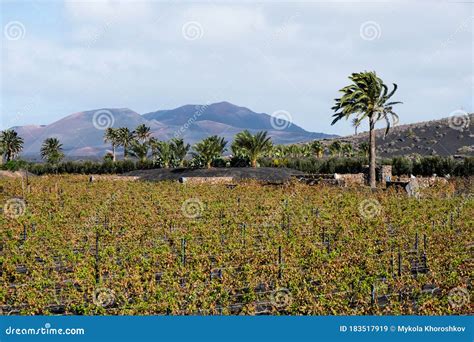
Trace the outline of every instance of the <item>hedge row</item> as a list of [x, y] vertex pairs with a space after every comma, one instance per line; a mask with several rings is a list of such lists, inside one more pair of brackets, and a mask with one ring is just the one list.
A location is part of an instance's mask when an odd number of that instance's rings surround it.
[[[36, 175], [51, 174], [57, 173], [62, 174], [119, 174], [136, 170], [159, 168], [157, 164], [150, 161], [146, 162], [122, 161], [113, 162], [109, 161], [100, 162], [86, 161], [70, 161], [61, 163], [56, 166], [47, 164], [31, 163], [19, 160], [14, 160], [0, 166], [4, 170], [16, 171], [20, 169], [27, 169]], [[393, 165], [392, 175], [405, 175], [430, 176], [434, 174], [441, 176], [449, 175], [454, 176], [474, 176], [474, 157], [468, 157], [461, 159], [456, 159], [449, 157], [428, 156], [415, 158], [399, 157], [382, 160], [381, 164]], [[260, 166], [271, 167], [287, 167], [310, 173], [330, 174], [335, 173], [358, 173], [363, 172], [368, 162], [366, 158], [357, 157], [353, 158], [335, 158], [321, 159], [315, 158], [293, 159], [272, 159], [266, 158], [259, 161]], [[219, 159], [214, 162], [213, 167], [238, 167], [248, 165], [248, 161], [234, 158], [229, 161]], [[199, 166], [186, 162], [187, 166], [195, 167]]]
[[[466, 157], [462, 159], [455, 159], [451, 157], [428, 156], [424, 157], [412, 158], [404, 157], [396, 157], [392, 159], [385, 159], [379, 162], [385, 165], [392, 165], [392, 171], [393, 175], [408, 175], [412, 174], [418, 176], [430, 176], [434, 174], [441, 176], [451, 175], [452, 176], [470, 176], [474, 175], [474, 157]], [[276, 160], [268, 159], [261, 160], [261, 166], [272, 166], [293, 168], [304, 172], [311, 173], [329, 174], [336, 173], [358, 173], [363, 172], [368, 162], [366, 158], [339, 158], [319, 159], [315, 158], [295, 159], [280, 159]]]
[[2, 169], [13, 171], [16, 171], [20, 169], [26, 169], [30, 172], [37, 175], [52, 174], [58, 173], [59, 174], [119, 174], [136, 170], [157, 168], [156, 164], [152, 162], [135, 162], [130, 160], [113, 162], [111, 161], [98, 162], [88, 161], [68, 161], [54, 165], [39, 163], [30, 163], [22, 161], [12, 161], [3, 165], [2, 164]]

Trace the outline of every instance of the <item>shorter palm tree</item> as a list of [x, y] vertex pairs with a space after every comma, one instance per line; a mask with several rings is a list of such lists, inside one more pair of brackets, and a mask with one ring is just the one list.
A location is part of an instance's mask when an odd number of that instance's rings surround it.
[[336, 140], [337, 141], [335, 141], [329, 145], [329, 149], [331, 156], [341, 156], [342, 149], [342, 145], [341, 142]]
[[346, 157], [352, 157], [353, 153], [353, 146], [349, 143], [344, 143], [346, 144], [342, 144], [341, 149], [342, 154]]
[[42, 157], [49, 164], [56, 165], [64, 158], [64, 154], [62, 148], [63, 146], [57, 138], [48, 138], [44, 140], [40, 152]]
[[129, 154], [137, 159], [142, 162], [146, 162], [149, 150], [149, 143], [146, 142], [142, 143], [136, 140], [132, 140], [128, 151]]
[[370, 157], [369, 156], [369, 153], [370, 147], [369, 143], [364, 141], [365, 142], [361, 142], [358, 147], [359, 153], [366, 158]]
[[23, 148], [24, 140], [20, 137], [16, 131], [10, 129], [1, 132], [0, 137], [0, 144], [2, 152], [6, 162], [8, 162], [16, 157], [20, 153]]
[[353, 118], [351, 122], [352, 126], [353, 126], [355, 131], [355, 135], [359, 134], [358, 133], [358, 129], [361, 123], [361, 121], [357, 118]]
[[235, 136], [235, 139], [232, 145], [232, 149], [239, 152], [243, 156], [249, 157], [252, 168], [253, 167], [257, 167], [257, 159], [261, 157], [262, 155], [271, 151], [272, 145], [271, 138], [267, 136], [267, 131], [261, 131], [253, 135], [247, 130], [239, 133]]
[[115, 163], [116, 159], [116, 147], [120, 145], [119, 129], [109, 128], [107, 128], [104, 134], [104, 142], [108, 142], [111, 143], [112, 149], [112, 159]]
[[155, 161], [158, 162], [161, 167], [165, 168], [169, 168], [173, 161], [174, 157], [173, 151], [171, 143], [164, 141], [160, 141], [153, 139], [151, 141], [152, 155]]
[[170, 144], [173, 155], [174, 162], [175, 162], [177, 166], [182, 167], [183, 165], [184, 160], [190, 149], [190, 144], [185, 144], [183, 139], [181, 138], [175, 138], [171, 140]]
[[316, 140], [311, 143], [311, 148], [313, 152], [316, 156], [318, 158], [322, 158], [325, 149], [323, 144], [319, 141]]
[[216, 135], [206, 138], [194, 145], [194, 149], [193, 156], [198, 159], [199, 159], [205, 164], [207, 168], [211, 168], [212, 162], [216, 159], [220, 157], [225, 152], [226, 148], [227, 141], [225, 141], [223, 137], [219, 137]]
[[270, 153], [271, 157], [276, 158], [284, 158], [286, 154], [285, 146], [283, 145], [274, 145], [271, 150]]

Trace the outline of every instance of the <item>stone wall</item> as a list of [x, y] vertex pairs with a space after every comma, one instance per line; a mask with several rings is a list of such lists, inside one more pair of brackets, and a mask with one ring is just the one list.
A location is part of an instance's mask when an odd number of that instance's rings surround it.
[[231, 183], [234, 181], [233, 177], [181, 177], [179, 180], [180, 183], [193, 184], [224, 184]]
[[365, 185], [366, 182], [366, 178], [364, 173], [352, 174], [336, 174], [338, 173], [334, 174], [334, 178], [338, 181], [341, 186], [346, 186], [344, 187], [351, 186], [361, 186]]

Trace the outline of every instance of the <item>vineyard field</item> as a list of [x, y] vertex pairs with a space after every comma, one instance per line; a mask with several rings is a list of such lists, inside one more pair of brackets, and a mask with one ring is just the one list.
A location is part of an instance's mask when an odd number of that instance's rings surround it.
[[0, 314], [45, 315], [326, 315], [424, 315], [473, 314], [472, 287], [474, 257], [472, 180], [457, 180], [424, 190], [418, 199], [392, 189], [344, 188], [321, 185], [312, 186], [291, 182], [284, 185], [265, 185], [250, 181], [233, 184], [181, 184], [174, 182], [123, 181], [101, 178], [91, 182], [87, 176], [56, 175], [22, 179], [0, 179], [0, 203], [3, 209], [0, 218]]

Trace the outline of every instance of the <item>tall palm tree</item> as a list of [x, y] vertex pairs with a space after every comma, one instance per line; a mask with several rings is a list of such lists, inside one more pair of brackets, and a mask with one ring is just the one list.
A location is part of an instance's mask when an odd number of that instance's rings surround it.
[[216, 135], [207, 138], [195, 144], [193, 153], [194, 157], [202, 160], [205, 164], [207, 168], [211, 168], [211, 165], [213, 161], [221, 156], [225, 152], [226, 148], [227, 141], [225, 141], [223, 137], [219, 137]]
[[130, 131], [127, 127], [122, 127], [118, 129], [117, 134], [117, 135], [119, 146], [121, 146], [125, 149], [123, 153], [124, 159], [127, 159], [129, 154], [129, 148], [130, 150], [132, 144], [135, 139], [135, 133], [134, 131]]
[[181, 138], [175, 138], [171, 140], [170, 145], [175, 161], [179, 167], [182, 167], [185, 158], [190, 149], [190, 144], [185, 144], [183, 139]]
[[115, 163], [116, 159], [116, 147], [119, 146], [120, 142], [119, 135], [119, 130], [117, 129], [111, 128], [107, 128], [104, 134], [104, 142], [108, 142], [111, 143], [112, 149], [112, 159]]
[[143, 143], [147, 142], [151, 136], [151, 128], [145, 125], [146, 124], [140, 124], [135, 130], [136, 138], [140, 140]]
[[243, 155], [249, 158], [252, 167], [257, 167], [257, 159], [263, 155], [271, 150], [272, 146], [271, 138], [267, 136], [267, 131], [261, 131], [253, 135], [247, 130], [246, 130], [237, 134], [232, 145], [232, 149], [234, 150], [234, 148], [239, 151]]
[[1, 149], [6, 162], [8, 162], [14, 158], [20, 153], [23, 148], [24, 140], [20, 137], [16, 131], [10, 129], [1, 132], [0, 137], [0, 143]]
[[358, 133], [358, 127], [359, 127], [361, 122], [357, 119], [359, 118], [353, 118], [352, 122], [351, 123], [354, 128], [355, 132], [355, 135], [359, 134]]
[[359, 73], [353, 73], [349, 78], [353, 83], [341, 89], [342, 97], [335, 99], [335, 104], [332, 108], [335, 112], [332, 124], [333, 125], [343, 118], [349, 118], [352, 114], [356, 117], [359, 123], [366, 118], [369, 122], [369, 143], [370, 147], [369, 156], [369, 173], [370, 187], [376, 188], [376, 160], [375, 125], [378, 120], [385, 120], [386, 124], [385, 136], [390, 129], [391, 121], [396, 124], [398, 121], [398, 117], [393, 111], [392, 106], [402, 102], [387, 102], [397, 90], [397, 85], [393, 83], [393, 90], [389, 92], [388, 86], [378, 77], [375, 72], [361, 72]]
[[311, 148], [313, 152], [316, 156], [317, 158], [321, 158], [322, 157], [324, 152], [324, 148], [323, 144], [319, 141], [316, 140], [311, 143]]
[[64, 157], [64, 153], [62, 152], [62, 148], [63, 146], [57, 138], [48, 138], [46, 139], [45, 139], [40, 150], [41, 156], [48, 163], [53, 165], [59, 163]]

